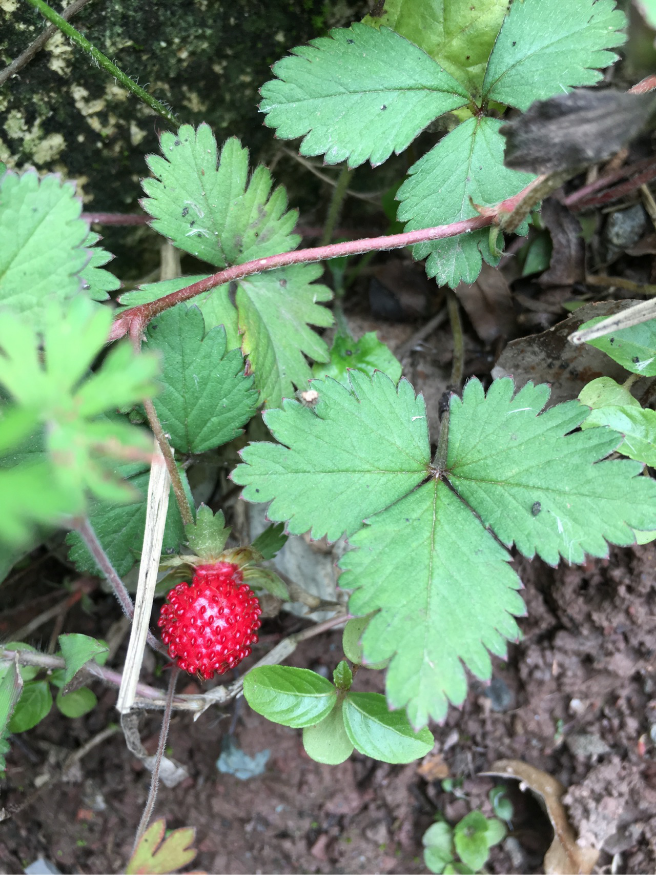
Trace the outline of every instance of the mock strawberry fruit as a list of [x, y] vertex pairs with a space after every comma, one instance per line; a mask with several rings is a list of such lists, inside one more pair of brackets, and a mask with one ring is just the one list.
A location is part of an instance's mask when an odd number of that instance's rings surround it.
[[158, 624], [162, 631], [161, 638], [168, 647], [170, 655], [181, 669], [193, 674], [199, 674], [206, 679], [212, 679], [215, 673], [222, 674], [237, 665], [251, 653], [251, 645], [257, 641], [261, 610], [258, 600], [244, 580], [242, 571], [238, 565], [224, 561], [195, 567], [191, 585], [181, 583], [169, 592], [166, 604], [162, 607]]

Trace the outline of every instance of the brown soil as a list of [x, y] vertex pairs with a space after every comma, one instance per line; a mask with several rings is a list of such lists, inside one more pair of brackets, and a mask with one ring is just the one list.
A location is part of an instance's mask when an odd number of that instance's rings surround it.
[[[357, 754], [338, 768], [316, 764], [304, 754], [299, 731], [268, 723], [241, 701], [236, 718], [210, 711], [194, 723], [189, 715], [174, 717], [169, 744], [174, 757], [188, 768], [191, 776], [175, 789], [160, 788], [155, 814], [166, 816], [168, 828], [196, 825], [198, 854], [193, 868], [214, 872], [422, 872], [421, 836], [438, 810], [454, 823], [475, 807], [491, 813], [487, 794], [494, 780], [477, 776], [499, 758], [518, 758], [547, 771], [569, 788], [566, 800], [572, 822], [586, 843], [604, 847], [598, 866], [609, 864], [615, 853], [617, 872], [644, 872], [656, 869], [656, 770], [650, 728], [656, 721], [656, 703], [653, 654], [656, 649], [654, 546], [612, 550], [609, 560], [592, 560], [586, 567], [552, 569], [539, 562], [517, 561], [526, 587], [528, 617], [522, 621], [524, 641], [511, 647], [509, 663], [496, 662], [493, 687], [474, 682], [464, 708], [451, 710], [444, 726], [435, 728], [436, 747], [431, 760], [435, 780], [426, 780], [426, 763], [399, 767], [376, 763]], [[120, 732], [95, 749], [62, 781], [46, 788], [31, 804], [0, 825], [0, 872], [18, 872], [40, 855], [52, 861], [63, 872], [117, 872], [124, 868], [149, 785], [149, 774], [126, 750]], [[3, 803], [9, 810], [24, 803], [43, 774], [115, 719], [114, 693], [96, 685], [101, 705], [87, 716], [71, 722], [55, 712], [12, 746]], [[510, 782], [515, 811], [511, 841], [492, 852], [490, 871], [537, 872], [551, 839], [549, 823], [533, 798]], [[216, 762], [232, 722], [235, 742], [250, 756], [267, 748], [270, 756], [264, 775], [244, 781], [217, 771]], [[296, 665], [332, 670], [341, 656], [339, 632], [306, 641], [293, 657]], [[66, 626], [86, 633], [106, 622], [73, 610]], [[140, 731], [149, 751], [156, 746], [159, 716], [144, 717]], [[356, 681], [361, 689], [382, 689], [383, 673], [361, 672]], [[440, 777], [463, 778], [457, 792], [443, 792]], [[282, 633], [299, 621], [291, 618], [269, 624]], [[106, 613], [113, 616], [113, 604], [107, 599]]]

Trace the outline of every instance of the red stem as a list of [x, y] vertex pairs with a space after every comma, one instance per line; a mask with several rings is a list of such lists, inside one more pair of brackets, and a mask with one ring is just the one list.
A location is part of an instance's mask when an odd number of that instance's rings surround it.
[[119, 315], [113, 323], [109, 341], [116, 340], [129, 333], [133, 339], [139, 336], [148, 322], [157, 315], [167, 309], [218, 286], [270, 270], [295, 264], [306, 263], [382, 250], [401, 248], [423, 242], [447, 238], [483, 229], [496, 223], [498, 214], [502, 212], [511, 212], [524, 195], [524, 191], [493, 207], [486, 208], [489, 214], [445, 225], [398, 234], [344, 242], [284, 253], [229, 267], [207, 278], [152, 302], [132, 308]]
[[652, 163], [647, 169], [621, 184], [609, 189], [598, 196], [584, 199], [577, 202], [574, 208], [576, 211], [580, 211], [591, 208], [601, 206], [619, 199], [639, 188], [656, 177], [656, 163]]
[[96, 212], [82, 212], [81, 218], [91, 223], [96, 223], [100, 224], [122, 226], [147, 224], [151, 219], [150, 215], [142, 214], [128, 214]]
[[648, 168], [656, 167], [656, 160], [653, 156], [604, 175], [568, 195], [561, 202], [566, 206], [575, 210], [579, 208], [579, 203], [587, 199], [596, 192], [609, 186], [614, 183], [640, 172]]

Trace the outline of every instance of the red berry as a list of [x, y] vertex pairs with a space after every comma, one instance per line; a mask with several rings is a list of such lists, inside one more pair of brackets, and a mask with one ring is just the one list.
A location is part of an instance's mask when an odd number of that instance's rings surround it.
[[214, 564], [196, 567], [191, 585], [181, 583], [169, 592], [166, 604], [162, 607], [158, 624], [162, 629], [161, 639], [168, 647], [170, 655], [180, 668], [192, 674], [198, 673], [205, 679], [212, 679], [215, 673], [222, 674], [237, 665], [251, 653], [251, 645], [257, 641], [261, 610], [258, 600], [252, 591], [243, 581], [243, 574], [237, 565], [227, 562], [219, 562]]

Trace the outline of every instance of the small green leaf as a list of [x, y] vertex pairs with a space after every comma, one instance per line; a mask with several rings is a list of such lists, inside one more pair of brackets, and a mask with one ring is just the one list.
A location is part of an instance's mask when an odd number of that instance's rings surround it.
[[[487, 825], [486, 838], [489, 848], [503, 840], [507, 834], [506, 826], [499, 820], [495, 818], [487, 818]], [[512, 817], [512, 805], [510, 805], [511, 815]]]
[[[606, 335], [587, 342], [591, 345], [603, 351], [619, 364], [629, 371], [645, 377], [656, 376], [656, 320], [652, 320], [627, 328], [618, 330]], [[581, 331], [592, 327], [602, 321], [606, 317], [598, 317], [582, 324], [578, 330]]]
[[391, 763], [406, 763], [424, 756], [432, 749], [434, 742], [433, 734], [426, 728], [416, 732], [411, 727], [404, 711], [390, 711], [384, 696], [376, 693], [348, 693], [344, 701], [343, 708], [344, 725], [350, 740], [358, 751], [370, 757]]
[[230, 534], [231, 528], [225, 526], [225, 516], [220, 510], [215, 513], [206, 504], [201, 504], [198, 508], [195, 522], [185, 526], [185, 534], [189, 545], [198, 556], [209, 562], [215, 561], [224, 550], [227, 541]]
[[23, 681], [15, 663], [11, 662], [4, 665], [0, 664], [0, 776], [4, 773], [6, 766], [5, 755], [9, 750], [9, 744], [5, 737], [9, 732], [8, 725], [12, 717], [16, 704], [20, 698], [23, 687]]
[[552, 250], [552, 243], [550, 235], [546, 232], [542, 232], [526, 244], [525, 256], [522, 268], [522, 276], [525, 277], [536, 273], [540, 273], [548, 268], [551, 262]]
[[312, 282], [321, 276], [323, 269], [320, 265], [307, 264], [287, 267], [244, 278], [239, 282], [236, 295], [236, 303], [239, 314], [239, 327], [243, 337], [242, 346], [244, 354], [248, 356], [254, 374], [255, 384], [266, 407], [280, 407], [283, 398], [293, 396], [295, 387], [305, 390], [312, 373], [305, 356], [318, 361], [328, 361], [329, 355], [326, 343], [308, 326], [313, 325], [324, 327], [331, 325], [333, 320], [331, 312], [318, 304], [333, 298], [329, 287]]
[[103, 266], [113, 259], [113, 255], [96, 245], [101, 238], [99, 234], [89, 231], [86, 239], [83, 244], [92, 257], [81, 271], [81, 278], [88, 296], [93, 300], [99, 302], [109, 299], [109, 292], [119, 289], [121, 285], [120, 280], [108, 271], [103, 269]]
[[368, 15], [362, 22], [374, 27], [387, 26], [418, 46], [433, 58], [476, 98], [480, 96], [484, 74], [489, 56], [509, 5], [508, 0], [479, 0], [475, 3], [464, 3], [460, 0], [386, 0], [381, 16]]
[[254, 668], [244, 678], [244, 695], [251, 708], [273, 722], [296, 728], [300, 728], [312, 725], [324, 719], [332, 710], [337, 699], [336, 689], [328, 680], [309, 670], [279, 666]]
[[64, 679], [64, 683], [68, 684], [79, 670], [88, 662], [95, 659], [101, 654], [107, 653], [109, 649], [106, 643], [82, 634], [68, 634], [59, 636], [59, 642], [66, 665]]
[[55, 702], [56, 706], [63, 715], [70, 718], [78, 718], [91, 711], [96, 705], [98, 700], [94, 693], [87, 687], [82, 687], [65, 695], [60, 692], [57, 693]]
[[652, 467], [656, 467], [656, 411], [649, 409], [643, 409], [632, 406], [622, 407], [607, 406], [592, 410], [588, 418], [582, 423], [581, 428], [585, 429], [605, 426], [623, 435], [624, 439], [617, 448], [617, 452], [629, 458], [643, 462]]
[[441, 875], [447, 865], [454, 860], [453, 830], [446, 822], [440, 821], [435, 823], [427, 830], [422, 839], [424, 847], [424, 857], [427, 867], [436, 875]]
[[48, 681], [30, 681], [24, 685], [22, 693], [9, 724], [9, 732], [18, 733], [31, 729], [47, 716], [52, 706], [52, 698]]
[[[512, 170], [503, 166], [504, 140], [499, 132], [500, 120], [484, 117], [475, 117], [460, 124], [410, 168], [408, 178], [399, 189], [397, 197], [401, 202], [398, 211], [398, 219], [407, 223], [405, 230], [410, 231], [458, 221], [479, 215], [473, 204], [491, 205], [517, 194], [533, 179], [532, 175]], [[462, 281], [471, 285], [479, 275], [483, 259], [490, 264], [496, 264], [498, 260], [490, 250], [488, 228], [450, 238], [417, 244], [413, 249], [415, 259], [427, 258], [426, 269], [429, 277], [435, 277], [439, 285], [455, 286]]]
[[238, 350], [226, 351], [226, 332], [221, 326], [206, 333], [202, 315], [197, 307], [187, 307], [183, 304], [163, 312], [149, 323], [147, 333], [149, 349], [159, 351], [163, 358], [162, 380], [164, 388], [154, 400], [157, 413], [174, 449], [184, 453], [201, 453], [227, 443], [242, 433], [243, 427], [255, 414], [257, 407], [257, 394], [253, 389], [253, 377], [245, 377], [243, 357]]
[[4, 544], [16, 547], [28, 545], [37, 525], [50, 526], [61, 525], [65, 517], [82, 512], [84, 508], [83, 498], [77, 492], [72, 492], [57, 481], [57, 474], [53, 466], [45, 462], [28, 465], [23, 465], [0, 471], [0, 539]]
[[525, 110], [534, 102], [568, 91], [574, 86], [592, 85], [603, 77], [599, 70], [617, 61], [617, 53], [608, 50], [623, 44], [627, 38], [621, 31], [626, 25], [625, 15], [615, 8], [615, 0], [569, 0], [565, 5], [559, 0], [526, 0], [513, 3], [497, 38], [488, 63], [483, 86], [484, 99], [496, 101]]
[[487, 838], [488, 821], [480, 811], [472, 811], [459, 822], [454, 829], [454, 842], [457, 853], [463, 862], [475, 872], [481, 869], [486, 862], [489, 854], [489, 846]]
[[579, 394], [579, 401], [593, 409], [610, 406], [623, 407], [629, 406], [641, 409], [639, 401], [631, 395], [629, 390], [609, 377], [601, 377], [593, 380], [584, 387]]
[[345, 731], [342, 713], [342, 703], [338, 703], [325, 718], [319, 723], [303, 728], [303, 743], [306, 753], [314, 760], [321, 763], [332, 765], [337, 765], [345, 761], [353, 751], [354, 747]]
[[311, 156], [325, 154], [325, 163], [334, 165], [348, 159], [349, 167], [357, 167], [369, 159], [374, 167], [384, 162], [393, 151], [397, 154], [404, 150], [433, 119], [468, 102], [467, 90], [419, 48], [386, 27], [378, 31], [356, 22], [349, 29], [333, 29], [329, 36], [311, 40], [310, 45], [293, 49], [291, 55], [274, 64], [273, 71], [277, 78], [265, 84], [261, 90], [263, 99], [259, 109], [266, 114], [266, 125], [275, 128], [278, 138], [289, 139], [304, 136], [299, 153]]
[[489, 798], [495, 813], [497, 817], [504, 821], [509, 822], [512, 818], [514, 814], [513, 806], [511, 801], [507, 796], [505, 787], [498, 786], [493, 788], [489, 794]]
[[171, 831], [165, 838], [166, 825], [165, 820], [161, 818], [154, 822], [146, 831], [140, 839], [126, 868], [127, 875], [168, 875], [190, 864], [196, 856], [197, 852], [191, 845], [194, 841], [196, 836], [196, 828], [186, 827]]
[[364, 661], [363, 651], [361, 641], [364, 632], [375, 613], [371, 613], [365, 616], [354, 618], [348, 621], [344, 629], [342, 643], [345, 656], [352, 662], [357, 665], [365, 665], [366, 668], [377, 670], [386, 668], [389, 663], [389, 659], [373, 663]]
[[287, 200], [284, 188], [279, 186], [271, 195], [272, 179], [267, 167], [259, 166], [248, 180], [248, 151], [233, 137], [225, 141], [217, 167], [217, 142], [208, 124], [202, 124], [195, 130], [191, 125], [183, 125], [175, 135], [167, 131], [162, 134], [160, 147], [164, 156], [150, 155], [146, 160], [155, 177], [143, 180], [143, 188], [148, 196], [141, 204], [153, 218], [152, 226], [160, 233], [172, 239], [176, 246], [219, 268], [232, 264], [238, 264], [295, 249], [300, 241], [299, 236], [292, 234], [297, 218], [297, 211], [286, 212]]
[[321, 378], [330, 377], [348, 386], [348, 370], [355, 369], [371, 375], [378, 369], [387, 375], [397, 384], [402, 374], [402, 366], [387, 346], [376, 338], [376, 332], [369, 332], [361, 337], [357, 342], [350, 336], [340, 334], [336, 335], [330, 353], [330, 361], [326, 364], [314, 364], [313, 369], [314, 378]]
[[270, 520], [288, 520], [288, 530], [295, 535], [311, 530], [314, 539], [326, 536], [333, 542], [344, 532], [351, 534], [361, 528], [363, 520], [409, 492], [427, 476], [430, 457], [425, 409], [422, 396], [416, 397], [409, 383], [402, 380], [397, 387], [380, 371], [369, 377], [354, 370], [349, 376], [351, 390], [331, 379], [312, 382], [313, 388], [320, 390], [320, 400], [313, 410], [295, 401], [286, 401], [282, 410], [272, 410], [265, 414], [266, 425], [283, 446], [266, 443], [252, 444], [242, 451], [243, 463], [232, 474], [235, 483], [245, 486], [243, 498], [255, 502], [272, 502], [267, 511]]
[[333, 672], [333, 681], [338, 690], [348, 691], [352, 685], [353, 675], [350, 668], [345, 660], [341, 660]]
[[252, 543], [252, 548], [261, 554], [264, 560], [269, 560], [275, 557], [284, 546], [289, 537], [284, 533], [284, 523], [276, 523], [268, 526]]
[[82, 202], [75, 195], [75, 183], [62, 181], [58, 175], [48, 175], [40, 179], [36, 171], [32, 169], [20, 175], [8, 170], [0, 179], [0, 237], [2, 244], [0, 251], [0, 309], [4, 312], [9, 310], [16, 314], [25, 314], [35, 328], [41, 327], [53, 319], [53, 311], [43, 306], [49, 301], [68, 302], [80, 292], [83, 284], [81, 274], [89, 259], [85, 244], [89, 227], [80, 217]]

